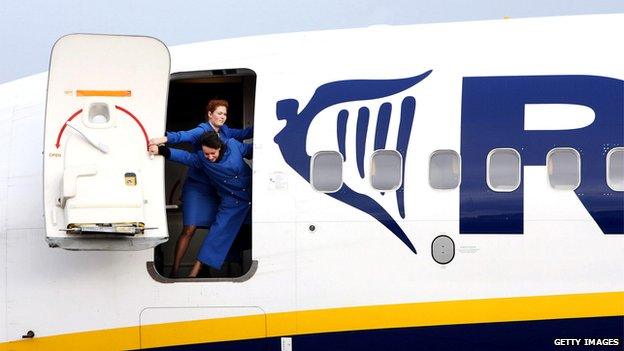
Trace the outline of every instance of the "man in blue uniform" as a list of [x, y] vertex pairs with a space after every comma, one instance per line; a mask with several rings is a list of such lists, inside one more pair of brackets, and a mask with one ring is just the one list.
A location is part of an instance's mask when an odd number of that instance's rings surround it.
[[242, 143], [234, 139], [222, 140], [215, 131], [204, 134], [200, 139], [201, 151], [193, 153], [177, 149], [171, 149], [165, 146], [150, 146], [149, 150], [151, 154], [160, 154], [172, 161], [187, 165], [193, 169], [203, 172], [221, 199], [214, 222], [200, 249], [197, 259], [189, 277], [196, 277], [203, 263], [216, 269], [220, 269], [229, 250], [245, 219], [250, 215], [251, 203], [251, 186], [252, 174], [250, 168], [242, 158], [250, 158], [252, 154], [252, 145]]
[[[170, 277], [177, 277], [181, 261], [197, 228], [207, 228], [211, 226], [215, 219], [218, 206], [218, 197], [215, 190], [208, 180], [204, 172], [197, 168], [189, 168], [182, 192], [183, 224], [182, 232], [178, 238], [175, 249], [173, 266]], [[192, 144], [194, 151], [201, 151], [200, 139], [204, 133], [212, 131], [217, 132], [222, 140], [233, 138], [239, 141], [252, 138], [253, 134], [252, 128], [240, 129], [229, 128], [225, 124], [227, 117], [228, 102], [224, 100], [209, 100], [206, 109], [206, 115], [207, 121], [190, 130], [175, 132], [166, 132], [166, 137], [154, 138], [150, 140], [150, 145], [169, 144], [174, 144], [187, 142]]]

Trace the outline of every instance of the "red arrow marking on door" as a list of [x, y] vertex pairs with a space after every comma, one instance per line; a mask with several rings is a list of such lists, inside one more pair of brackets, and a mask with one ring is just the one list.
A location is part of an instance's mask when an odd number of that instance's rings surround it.
[[[146, 145], [149, 146], [149, 140], [146, 132], [144, 127], [138, 118], [131, 113], [127, 110], [119, 106], [115, 105], [117, 109], [125, 113], [129, 116], [138, 124], [141, 129], [146, 141]], [[83, 111], [81, 108], [68, 118], [61, 128], [58, 134], [56, 143], [55, 145], [57, 149], [60, 147], [60, 140], [64, 131], [67, 126], [67, 122], [71, 121]]]
[[77, 111], [67, 119], [67, 120], [63, 125], [60, 130], [58, 134], [56, 143], [55, 145], [57, 149], [60, 147], [60, 140], [62, 135], [64, 131], [67, 126], [67, 122], [71, 121], [73, 119], [83, 111], [83, 109], [80, 109]]
[[146, 132], [144, 127], [138, 118], [133, 115], [132, 113], [125, 109], [117, 105], [115, 105], [115, 108], [125, 113], [129, 116], [134, 119], [134, 121], [138, 124], [142, 131], [144, 135], [146, 143], [146, 147], [149, 147], [149, 140]]

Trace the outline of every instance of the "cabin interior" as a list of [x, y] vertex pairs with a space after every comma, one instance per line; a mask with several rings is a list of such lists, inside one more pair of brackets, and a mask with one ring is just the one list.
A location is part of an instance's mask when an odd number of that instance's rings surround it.
[[[171, 75], [169, 89], [166, 130], [171, 131], [189, 130], [206, 121], [206, 103], [212, 99], [228, 100], [229, 106], [226, 124], [231, 128], [244, 128], [253, 126], [256, 74], [248, 69], [227, 69], [206, 71], [175, 73]], [[160, 245], [155, 248], [154, 259], [156, 270], [164, 277], [169, 277], [173, 262], [176, 243], [182, 231], [182, 212], [181, 192], [188, 167], [167, 161], [165, 165], [165, 190], [169, 236], [169, 241]], [[217, 270], [204, 266], [198, 278], [234, 278], [243, 276], [250, 269], [252, 261], [252, 250], [251, 245], [252, 225], [243, 225], [221, 269]], [[205, 236], [209, 234], [209, 229], [197, 229], [181, 262], [179, 277], [187, 276], [196, 259], [198, 251]], [[187, 150], [193, 150], [191, 144], [179, 144], [170, 146]]]

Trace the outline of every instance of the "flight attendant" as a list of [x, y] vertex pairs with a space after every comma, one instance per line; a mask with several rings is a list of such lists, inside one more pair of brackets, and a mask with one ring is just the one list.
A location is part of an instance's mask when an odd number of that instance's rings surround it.
[[252, 153], [252, 145], [242, 143], [234, 139], [222, 140], [216, 132], [208, 132], [200, 138], [201, 151], [193, 153], [177, 149], [171, 149], [165, 146], [150, 146], [149, 150], [151, 154], [160, 154], [172, 161], [187, 165], [192, 169], [203, 172], [221, 199], [215, 218], [209, 233], [205, 238], [198, 255], [198, 259], [195, 263], [189, 277], [196, 277], [203, 263], [216, 269], [220, 269], [231, 246], [246, 218], [250, 215], [251, 203], [251, 186], [252, 174], [250, 168], [242, 158], [250, 158]]
[[[217, 194], [214, 188], [204, 172], [197, 168], [192, 167], [188, 170], [182, 191], [183, 225], [182, 231], [176, 243], [173, 266], [170, 276], [174, 278], [178, 276], [181, 261], [197, 228], [207, 228], [211, 226], [215, 219], [219, 202]], [[164, 137], [150, 139], [150, 145], [173, 144], [187, 142], [192, 144], [195, 151], [201, 151], [200, 138], [207, 132], [216, 132], [221, 139], [226, 140], [231, 138], [242, 141], [253, 137], [253, 128], [239, 129], [230, 128], [226, 126], [228, 102], [224, 100], [213, 100], [209, 101], [206, 107], [206, 122], [200, 124], [195, 128], [185, 131], [171, 132], [167, 131]]]

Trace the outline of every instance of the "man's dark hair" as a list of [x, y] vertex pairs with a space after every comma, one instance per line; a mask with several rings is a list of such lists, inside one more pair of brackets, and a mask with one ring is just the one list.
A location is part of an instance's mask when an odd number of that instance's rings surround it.
[[200, 145], [208, 147], [214, 149], [220, 149], [223, 147], [223, 143], [219, 136], [216, 132], [212, 131], [205, 133], [201, 137], [200, 141]]

